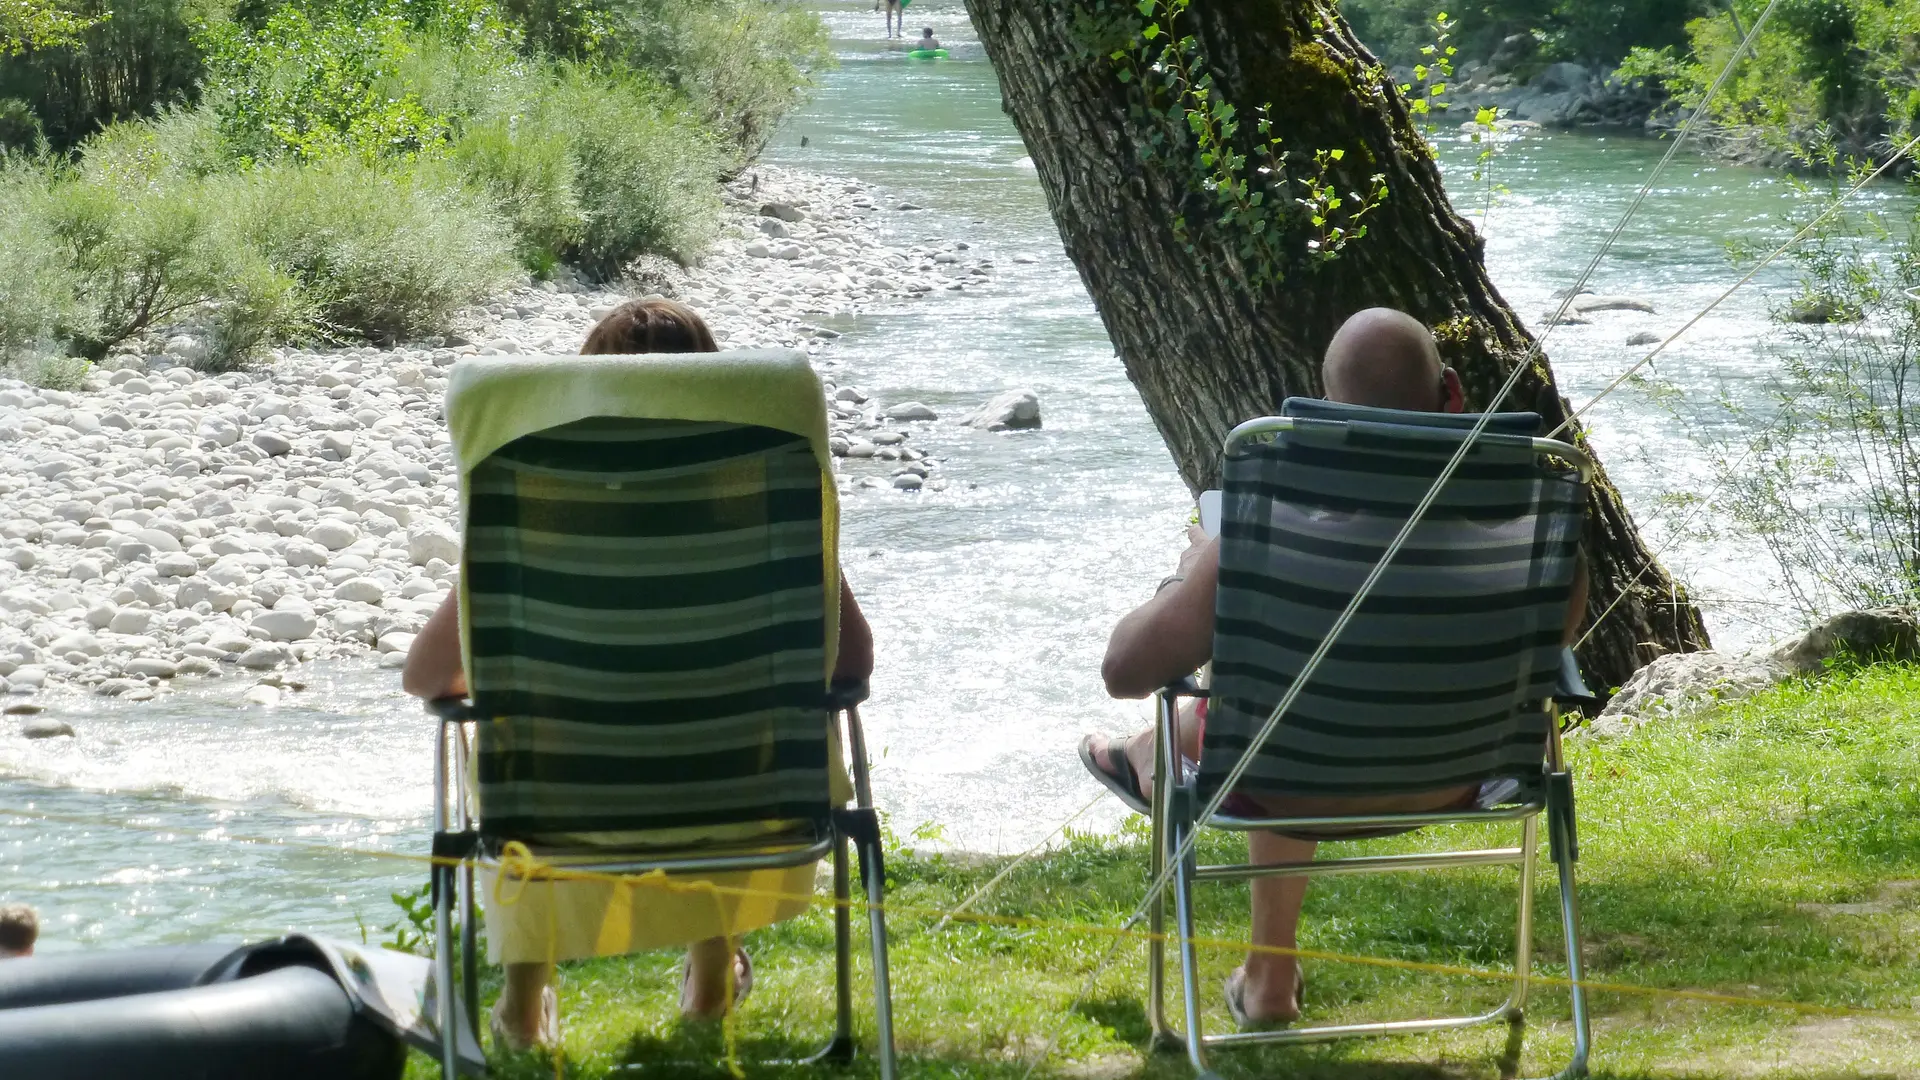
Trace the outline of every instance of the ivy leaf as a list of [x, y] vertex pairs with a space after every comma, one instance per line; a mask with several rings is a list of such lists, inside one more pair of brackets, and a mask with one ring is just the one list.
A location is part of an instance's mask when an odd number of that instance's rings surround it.
[[1344, 157], [1344, 149], [1334, 149], [1330, 151], [1328, 156], [1334, 161], [1341, 161]]
[[1495, 121], [1497, 117], [1497, 109], [1492, 107], [1486, 107], [1478, 110], [1475, 117], [1475, 123], [1485, 126], [1491, 126]]
[[1448, 83], [1435, 83], [1429, 88], [1429, 96], [1439, 96], [1445, 94]]
[[1426, 79], [1430, 69], [1423, 64], [1413, 66], [1412, 72], [1416, 80], [1423, 81]]
[[1117, 74], [1117, 78], [1123, 84], [1132, 82], [1133, 75], [1131, 71], [1127, 69], [1120, 69]]
[[1140, 0], [1136, 7], [1142, 17], [1151, 17], [1156, 5], [1155, 0]]
[[1156, 23], [1149, 25], [1141, 31], [1141, 36], [1146, 40], [1151, 41], [1157, 38], [1162, 32], [1160, 26]]

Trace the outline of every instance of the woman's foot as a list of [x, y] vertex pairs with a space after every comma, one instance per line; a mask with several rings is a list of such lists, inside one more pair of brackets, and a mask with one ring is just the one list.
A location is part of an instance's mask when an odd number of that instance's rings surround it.
[[521, 1006], [505, 994], [497, 1001], [491, 1015], [491, 1029], [495, 1044], [517, 1054], [536, 1047], [549, 1049], [560, 1045], [560, 1031], [556, 993], [551, 986], [544, 986], [537, 997], [537, 1012]]
[[753, 973], [750, 958], [743, 948], [727, 952], [724, 938], [699, 942], [690, 948], [683, 966], [680, 1000], [681, 1015], [685, 1020], [708, 1021], [721, 1019], [744, 1002], [752, 989]]

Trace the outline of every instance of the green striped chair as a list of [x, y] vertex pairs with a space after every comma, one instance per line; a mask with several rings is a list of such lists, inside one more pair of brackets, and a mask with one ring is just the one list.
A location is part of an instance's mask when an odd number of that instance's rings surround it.
[[[1219, 584], [1210, 688], [1178, 683], [1157, 695], [1156, 776], [1182, 776], [1183, 783], [1154, 786], [1153, 881], [1198, 828], [1275, 831], [1308, 839], [1359, 839], [1443, 824], [1501, 822], [1518, 825], [1518, 845], [1487, 850], [1320, 858], [1297, 864], [1200, 865], [1190, 849], [1171, 872], [1184, 998], [1184, 1034], [1169, 1024], [1164, 1004], [1165, 947], [1156, 936], [1149, 955], [1149, 1014], [1159, 1042], [1185, 1046], [1193, 1066], [1205, 1074], [1207, 1048], [1441, 1030], [1506, 1019], [1518, 1032], [1528, 988], [1537, 818], [1548, 815], [1572, 979], [1581, 978], [1571, 783], [1561, 761], [1555, 703], [1587, 695], [1562, 641], [1592, 465], [1571, 445], [1538, 438], [1535, 414], [1496, 414], [1317, 668], [1305, 671], [1311, 657], [1479, 417], [1405, 412], [1289, 398], [1281, 415], [1243, 423], [1225, 440]], [[1211, 1034], [1202, 1032], [1193, 940], [1193, 885], [1205, 881], [1492, 865], [1519, 865], [1515, 974], [1508, 1000], [1493, 1011], [1471, 1016]], [[1477, 786], [1482, 797], [1457, 811], [1279, 819], [1260, 815], [1258, 797], [1371, 797]], [[1198, 773], [1175, 766], [1171, 728], [1182, 696], [1208, 699]], [[1585, 997], [1577, 984], [1571, 994], [1577, 1045], [1563, 1078], [1584, 1074], [1589, 1040]], [[1247, 767], [1213, 819], [1197, 820], [1245, 756]], [[1307, 679], [1264, 745], [1257, 736], [1303, 672]], [[1166, 904], [1157, 896], [1147, 915], [1155, 935], [1164, 929]]]
[[[894, 1061], [878, 828], [858, 711], [865, 686], [828, 686], [838, 618], [835, 481], [826, 463], [824, 403], [819, 383], [801, 353], [723, 353], [644, 357], [489, 358], [463, 362], [452, 375], [447, 413], [463, 475], [462, 634], [470, 699], [429, 703], [442, 720], [436, 770], [435, 917], [438, 987], [454, 986], [453, 907], [458, 899], [465, 1019], [478, 1023], [474, 902], [475, 866], [497, 867], [504, 845], [518, 841], [551, 863], [582, 862], [598, 873], [692, 875], [801, 866], [832, 856], [838, 969], [836, 1031], [822, 1059], [852, 1058], [848, 842], [858, 847], [870, 914], [881, 1075], [892, 1080]], [[844, 715], [854, 771], [856, 807], [834, 806], [835, 714]], [[688, 830], [772, 823], [767, 832], [736, 845], [686, 847]], [[630, 847], [568, 847], [581, 834], [631, 838]], [[455, 1031], [453, 993], [437, 1001], [442, 1032]], [[454, 1074], [450, 1042], [442, 1069]]]

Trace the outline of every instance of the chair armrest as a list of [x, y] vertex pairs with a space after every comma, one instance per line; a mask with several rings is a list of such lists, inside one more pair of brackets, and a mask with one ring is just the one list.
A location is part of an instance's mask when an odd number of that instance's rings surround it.
[[1197, 673], [1188, 675], [1169, 683], [1158, 692], [1162, 695], [1173, 698], [1185, 697], [1206, 698], [1210, 696], [1209, 690], [1198, 683]]
[[447, 697], [427, 700], [424, 704], [425, 709], [443, 722], [464, 722], [473, 719], [470, 701], [463, 697]]
[[870, 689], [868, 682], [863, 679], [843, 679], [833, 681], [828, 692], [828, 706], [831, 711], [838, 712], [859, 704], [869, 697]]

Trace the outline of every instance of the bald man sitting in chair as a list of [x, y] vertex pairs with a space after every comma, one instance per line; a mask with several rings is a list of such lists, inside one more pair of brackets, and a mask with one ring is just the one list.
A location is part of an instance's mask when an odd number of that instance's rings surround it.
[[[1212, 654], [1219, 543], [1196, 527], [1175, 571], [1150, 600], [1121, 619], [1111, 635], [1101, 672], [1107, 689], [1116, 698], [1144, 698], [1206, 665]], [[1328, 401], [1413, 411], [1462, 413], [1467, 405], [1458, 374], [1442, 363], [1434, 338], [1420, 321], [1394, 309], [1372, 308], [1351, 316], [1334, 335], [1323, 358], [1322, 377]], [[1237, 1019], [1252, 1025], [1292, 1021], [1301, 1013], [1301, 976], [1297, 959], [1281, 953], [1254, 951], [1228, 981], [1229, 1000]], [[1148, 813], [1153, 780], [1154, 733], [1151, 726], [1126, 738], [1086, 735], [1080, 746], [1081, 759], [1092, 774], [1137, 812]], [[1376, 799], [1264, 799], [1256, 809], [1270, 816], [1411, 812], [1471, 805], [1480, 792], [1466, 788]], [[1252, 943], [1293, 950], [1308, 879], [1303, 876], [1252, 879]], [[1312, 859], [1317, 843], [1266, 832], [1250, 832], [1250, 858], [1253, 863], [1300, 862]], [[1184, 760], [1198, 761], [1205, 702], [1180, 716], [1175, 728]], [[1569, 610], [1567, 640], [1571, 643], [1586, 605], [1586, 572], [1583, 558]]]

